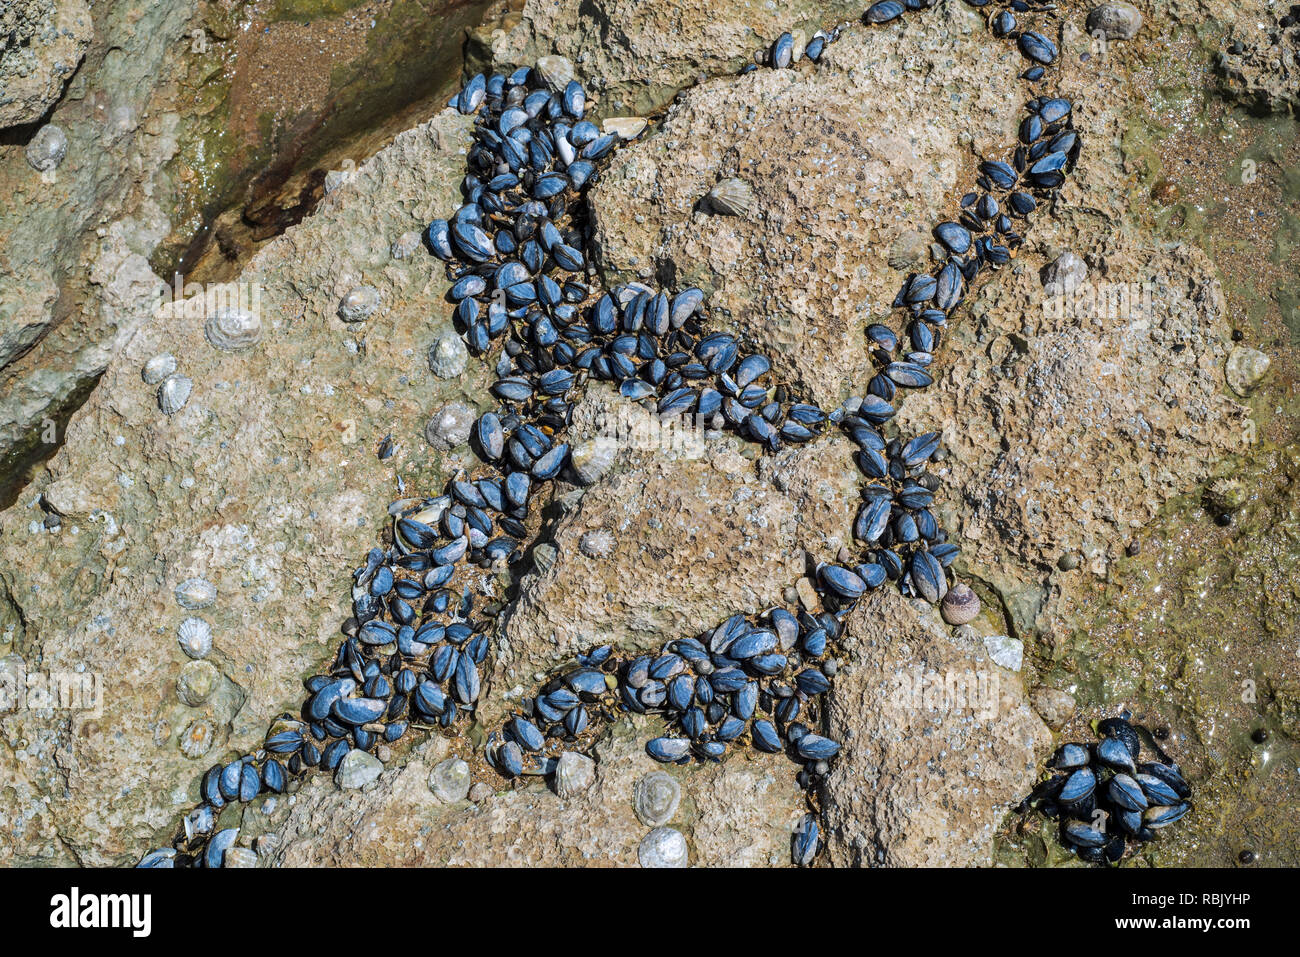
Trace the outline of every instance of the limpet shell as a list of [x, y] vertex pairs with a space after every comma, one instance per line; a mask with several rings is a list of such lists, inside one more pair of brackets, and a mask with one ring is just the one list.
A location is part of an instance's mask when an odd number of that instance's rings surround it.
[[431, 447], [442, 450], [451, 450], [466, 444], [469, 440], [471, 430], [477, 418], [476, 411], [464, 403], [453, 402], [436, 411], [427, 424], [425, 430], [425, 438]]
[[390, 253], [393, 259], [401, 260], [408, 258], [418, 250], [421, 244], [420, 234], [415, 231], [407, 231], [397, 238], [390, 246]]
[[557, 55], [544, 55], [537, 60], [535, 69], [541, 80], [554, 92], [562, 92], [574, 78], [574, 65], [568, 58]]
[[249, 347], [260, 341], [262, 334], [262, 325], [260, 317], [256, 312], [237, 308], [222, 308], [205, 321], [205, 336], [211, 345], [223, 351], [238, 351]]
[[177, 370], [177, 360], [170, 354], [165, 353], [153, 357], [146, 361], [141, 371], [141, 375], [144, 382], [149, 385], [157, 385]]
[[59, 166], [65, 157], [68, 144], [66, 134], [62, 128], [53, 124], [46, 124], [34, 135], [25, 148], [24, 155], [29, 165], [38, 172], [46, 172]]
[[739, 178], [729, 178], [721, 181], [710, 190], [706, 197], [708, 205], [713, 212], [726, 215], [744, 216], [752, 209], [755, 201], [753, 190], [749, 183]]
[[177, 630], [178, 643], [185, 654], [192, 659], [201, 659], [206, 657], [212, 649], [212, 633], [211, 626], [203, 619], [199, 617], [189, 617], [180, 623]]
[[174, 593], [177, 601], [181, 606], [189, 610], [199, 610], [213, 604], [216, 600], [217, 592], [215, 585], [202, 577], [193, 577], [183, 581], [177, 585]]
[[186, 376], [174, 373], [168, 376], [159, 386], [157, 396], [159, 407], [162, 412], [169, 416], [174, 414], [183, 408], [191, 394], [193, 386], [192, 380]]
[[338, 315], [343, 321], [351, 323], [365, 320], [375, 312], [380, 303], [380, 293], [375, 287], [366, 285], [354, 288], [343, 297], [338, 308]]
[[215, 726], [208, 719], [198, 719], [193, 722], [182, 732], [179, 743], [180, 749], [185, 756], [191, 758], [199, 758], [205, 755], [211, 748], [215, 740]]
[[196, 707], [208, 700], [217, 689], [220, 678], [220, 672], [212, 663], [205, 660], [193, 660], [183, 666], [176, 682], [177, 696], [181, 702], [191, 707]]
[[468, 351], [460, 336], [448, 326], [439, 335], [430, 348], [428, 359], [429, 367], [435, 376], [444, 379], [454, 378], [464, 372], [468, 361]]

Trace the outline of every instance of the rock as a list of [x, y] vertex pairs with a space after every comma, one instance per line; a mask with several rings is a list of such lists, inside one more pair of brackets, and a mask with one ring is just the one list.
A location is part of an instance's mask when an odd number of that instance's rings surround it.
[[25, 148], [24, 154], [29, 166], [40, 172], [55, 170], [62, 162], [67, 152], [67, 137], [62, 128], [52, 123], [44, 126], [34, 135]]
[[[742, 76], [717, 76], [683, 92], [659, 128], [617, 152], [590, 193], [595, 210], [595, 259], [610, 282], [671, 274], [678, 286], [697, 285], [706, 292], [715, 327], [765, 345], [778, 379], [801, 383], [820, 406], [831, 409], [874, 374], [862, 327], [888, 315], [903, 276], [869, 267], [906, 232], [930, 228], [930, 217], [961, 184], [963, 153], [988, 150], [1014, 136], [1023, 91], [1013, 60], [984, 55], [986, 36], [978, 15], [962, 4], [948, 4], [909, 20], [907, 45], [890, 30], [847, 30], [815, 70], [758, 70]], [[720, 181], [735, 178], [753, 187], [753, 210], [746, 216], [704, 216], [696, 203]], [[942, 119], [928, 106], [941, 97], [950, 104]], [[898, 210], [917, 210], [910, 223]]]
[[956, 636], [932, 615], [918, 616], [904, 598], [890, 591], [871, 592], [848, 617], [842, 645], [846, 662], [826, 696], [829, 736], [844, 744], [827, 777], [823, 793], [827, 855], [834, 866], [970, 866], [991, 864], [994, 835], [1005, 810], [1031, 790], [1051, 741], [1050, 732], [1030, 709], [1018, 676], [994, 666], [980, 641]]
[[0, 129], [37, 120], [48, 111], [61, 96], [65, 83], [74, 73], [94, 35], [91, 13], [84, 0], [12, 0], [0, 13]]
[[429, 778], [429, 788], [439, 800], [445, 803], [453, 803], [465, 800], [469, 793], [471, 785], [471, 773], [469, 765], [463, 760], [451, 757], [435, 766]]
[[638, 861], [643, 868], [682, 868], [687, 866], [689, 853], [685, 837], [677, 830], [665, 827], [656, 827], [642, 841], [638, 849]]
[[1049, 296], [1057, 296], [1068, 295], [1075, 292], [1087, 278], [1088, 270], [1085, 261], [1074, 252], [1068, 251], [1058, 256], [1044, 271], [1043, 279], [1044, 293]]
[[985, 647], [993, 661], [1004, 668], [1017, 672], [1021, 669], [1023, 657], [1023, 643], [1018, 639], [1004, 635], [986, 636], [984, 640]]
[[474, 424], [478, 417], [476, 410], [462, 402], [453, 402], [439, 409], [427, 423], [424, 432], [426, 440], [432, 448], [448, 451], [464, 446], [468, 441]]
[[1134, 39], [1143, 23], [1143, 18], [1139, 10], [1129, 2], [1099, 4], [1089, 12], [1086, 24], [1089, 35], [1095, 35], [1099, 32], [1108, 39]]
[[335, 772], [335, 781], [339, 788], [345, 790], [362, 788], [378, 778], [383, 771], [383, 765], [377, 758], [354, 747], [344, 757]]
[[1266, 374], [1271, 363], [1270, 358], [1261, 351], [1237, 345], [1229, 354], [1225, 366], [1225, 374], [1228, 384], [1237, 395], [1244, 397], [1250, 394]]
[[1052, 730], [1060, 730], [1073, 715], [1076, 705], [1075, 698], [1067, 692], [1039, 685], [1031, 691], [1030, 700], [1034, 709]]
[[556, 767], [554, 783], [557, 795], [564, 799], [570, 799], [585, 791], [595, 782], [595, 762], [588, 756], [574, 752], [565, 751], [561, 754]]
[[633, 806], [638, 819], [647, 826], [655, 827], [665, 824], [672, 819], [680, 804], [681, 794], [681, 787], [672, 776], [662, 771], [656, 771], [645, 775], [636, 782], [633, 797]]

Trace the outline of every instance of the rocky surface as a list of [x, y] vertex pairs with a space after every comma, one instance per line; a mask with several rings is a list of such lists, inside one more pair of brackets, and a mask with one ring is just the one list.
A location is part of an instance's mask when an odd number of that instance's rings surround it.
[[[1256, 3], [1225, 12], [1227, 21], [1234, 24], [1217, 60], [1224, 92], [1259, 109], [1270, 111], [1295, 111], [1300, 108], [1300, 85], [1295, 78], [1300, 66], [1300, 19], [1286, 14], [1286, 8]], [[1288, 18], [1285, 27], [1282, 17]]]
[[57, 101], [66, 83], [78, 67], [94, 34], [90, 11], [84, 0], [12, 0], [0, 12], [0, 129], [36, 121]]
[[802, 30], [805, 40], [821, 29], [859, 18], [865, 8], [859, 0], [833, 0], [829, 3], [813, 3], [802, 0], [788, 3], [730, 2], [717, 3], [697, 0], [661, 5], [632, 0], [596, 0], [587, 3], [526, 0], [518, 19], [487, 23], [477, 33], [477, 40], [493, 63], [528, 64], [545, 54], [557, 53], [574, 61], [576, 75], [598, 98], [601, 116], [646, 115], [666, 106], [677, 92], [701, 78], [737, 71], [760, 49], [767, 50], [783, 31]]
[[[348, 572], [375, 542], [399, 474], [409, 493], [431, 490], [471, 459], [465, 446], [430, 450], [420, 431], [448, 403], [482, 406], [488, 373], [477, 359], [443, 379], [430, 372], [429, 350], [446, 326], [445, 279], [424, 253], [393, 259], [392, 242], [455, 205], [468, 120], [446, 112], [400, 137], [329, 194], [315, 214], [266, 247], [239, 278], [259, 288], [263, 336], [247, 350], [219, 352], [203, 336], [203, 318], [173, 308], [133, 318], [63, 447], [17, 505], [0, 514], [0, 651], [6, 667], [103, 675], [99, 713], [31, 709], [0, 717], [0, 856], [20, 862], [124, 864], [170, 836], [208, 764], [258, 744], [273, 717], [300, 705], [302, 680], [331, 656], [348, 603]], [[1028, 706], [1020, 677], [992, 662], [986, 640], [1051, 629], [1057, 549], [1067, 545], [1100, 570], [1162, 502], [1194, 485], [1205, 463], [1240, 446], [1245, 414], [1224, 392], [1225, 331], [1208, 260], [1190, 247], [1165, 247], [1123, 228], [1122, 85], [1071, 76], [1077, 50], [1067, 57], [1066, 93], [1089, 92], [1077, 121], [1087, 137], [1084, 159], [1056, 218], [1039, 217], [1022, 256], [976, 294], [938, 362], [939, 384], [902, 407], [908, 425], [944, 428], [947, 523], [966, 549], [961, 571], [999, 599], [957, 632], [887, 592], [855, 612], [828, 708], [830, 731], [846, 743], [823, 794], [832, 864], [984, 863], [1002, 810], [1027, 790], [1050, 735]], [[715, 328], [731, 328], [778, 359], [783, 377], [830, 405], [864, 384], [863, 324], [885, 314], [901, 279], [930, 255], [923, 229], [953, 207], [979, 154], [1006, 144], [1020, 116], [1019, 58], [987, 38], [980, 16], [961, 3], [880, 30], [850, 31], [819, 66], [709, 80], [685, 95], [656, 130], [616, 156], [593, 195], [602, 267], [609, 276], [705, 287]], [[779, 601], [805, 570], [804, 549], [823, 560], [846, 543], [858, 481], [844, 443], [834, 438], [768, 458], [716, 437], [690, 455], [643, 431], [648, 417], [593, 387], [580, 408], [574, 441], [598, 439], [616, 408], [627, 428], [608, 464], [535, 506], [543, 541], [516, 570], [520, 598], [497, 639], [482, 717], [489, 722], [549, 668], [598, 640], [642, 649]], [[657, 723], [629, 718], [596, 743], [595, 782], [562, 800], [539, 781], [498, 793], [469, 739], [433, 739], [397, 754], [376, 781], [346, 792], [317, 774], [292, 795], [226, 811], [264, 863], [633, 864], [650, 829], [633, 812], [635, 782], [658, 767], [642, 751]], [[691, 865], [789, 863], [791, 831], [806, 810], [787, 759], [739, 752], [722, 765], [667, 769], [684, 793], [665, 825], [685, 835]], [[1039, 270], [1076, 249], [1094, 281], [1155, 282], [1150, 309], [1140, 315], [1048, 314]], [[216, 681], [197, 706], [177, 698], [185, 657], [174, 632], [192, 614], [212, 624]], [[97, 276], [112, 316], [125, 315], [148, 266], [124, 235]], [[695, 54], [631, 41], [609, 45], [628, 77], [659, 70], [662, 87], [687, 80]], [[166, 419], [140, 369], [160, 352], [172, 352], [195, 388], [185, 408]], [[744, 217], [709, 217], [694, 204], [724, 176], [749, 178], [760, 202]], [[936, 708], [898, 690], [929, 675], [973, 685], [974, 708]], [[470, 764], [476, 801], [443, 803], [428, 786], [434, 767], [455, 756]], [[361, 284], [380, 291], [380, 308], [359, 324], [338, 319], [339, 300]], [[520, 29], [542, 36], [564, 18], [613, 19], [530, 3]], [[195, 611], [177, 604], [175, 586], [198, 575], [216, 585], [215, 603]], [[751, 23], [755, 10], [740, 2], [713, 4], [697, 15], [719, 23]], [[381, 464], [373, 452], [390, 432], [398, 452]], [[738, 29], [734, 57], [760, 44]], [[1055, 723], [1064, 703], [1038, 696]]]
[[974, 866], [990, 864], [993, 833], [1008, 807], [1021, 800], [1051, 742], [1051, 733], [1029, 706], [1019, 677], [992, 662], [973, 632], [948, 629], [930, 607], [920, 612], [898, 594], [883, 591], [874, 594], [849, 616], [843, 650], [849, 664], [837, 675], [829, 709], [829, 732], [844, 743], [822, 793], [830, 861], [837, 866]]

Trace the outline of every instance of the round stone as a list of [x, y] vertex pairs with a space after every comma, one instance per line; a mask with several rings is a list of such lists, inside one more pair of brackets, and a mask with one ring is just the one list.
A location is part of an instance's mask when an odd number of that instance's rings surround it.
[[572, 798], [588, 789], [595, 780], [595, 763], [590, 757], [574, 752], [566, 752], [560, 754], [555, 773], [555, 786], [557, 795], [564, 799]]
[[220, 673], [214, 665], [205, 660], [194, 660], [186, 663], [182, 668], [176, 682], [177, 696], [181, 702], [191, 707], [196, 707], [207, 701], [215, 691], [220, 681]]
[[360, 286], [347, 293], [340, 302], [338, 309], [338, 315], [343, 321], [351, 323], [363, 321], [371, 316], [376, 310], [380, 303], [380, 293], [374, 286]]
[[468, 351], [460, 336], [449, 326], [439, 334], [430, 348], [428, 358], [429, 368], [434, 375], [444, 380], [461, 375], [465, 370], [468, 360]]
[[477, 417], [476, 411], [465, 403], [453, 402], [439, 409], [427, 423], [425, 429], [425, 438], [429, 445], [436, 449], [448, 451], [464, 445], [469, 441], [470, 434]]
[[29, 165], [40, 173], [55, 169], [61, 164], [67, 152], [67, 137], [62, 128], [53, 124], [47, 124], [34, 135], [25, 148], [25, 157]]
[[647, 868], [682, 868], [687, 866], [689, 853], [685, 837], [675, 829], [658, 826], [643, 839], [638, 848], [638, 859], [641, 866]]
[[634, 786], [633, 807], [638, 819], [647, 826], [656, 827], [669, 821], [678, 809], [681, 797], [680, 785], [672, 776], [662, 771], [653, 771], [640, 778]]
[[354, 748], [347, 753], [339, 764], [335, 776], [336, 783], [342, 789], [359, 789], [375, 780], [382, 773], [383, 765], [378, 759], [364, 751]]
[[469, 765], [459, 758], [450, 758], [436, 765], [430, 775], [428, 783], [431, 791], [442, 803], [453, 803], [467, 799], [471, 784], [471, 773]]
[[1133, 4], [1125, 2], [1101, 4], [1090, 11], [1086, 24], [1089, 35], [1101, 34], [1108, 39], [1131, 39], [1136, 36], [1143, 22], [1143, 18], [1140, 12]]

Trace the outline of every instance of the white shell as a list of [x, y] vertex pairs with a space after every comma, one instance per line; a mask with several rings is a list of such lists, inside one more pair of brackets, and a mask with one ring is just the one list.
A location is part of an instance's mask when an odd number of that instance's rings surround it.
[[720, 214], [742, 216], [746, 214], [753, 208], [754, 202], [753, 190], [749, 183], [739, 178], [729, 178], [721, 181], [712, 188], [707, 195], [709, 205], [712, 210]]
[[574, 65], [569, 59], [558, 55], [544, 55], [537, 60], [535, 69], [542, 81], [554, 92], [562, 92], [574, 78]]
[[435, 376], [444, 379], [454, 378], [464, 372], [468, 361], [468, 351], [460, 336], [448, 326], [439, 335], [430, 348], [428, 359], [430, 369]]
[[200, 617], [189, 617], [180, 623], [177, 630], [178, 643], [185, 654], [192, 659], [201, 659], [207, 656], [212, 648], [212, 630], [210, 624]]
[[644, 117], [613, 117], [605, 119], [602, 123], [602, 132], [606, 134], [615, 134], [624, 140], [633, 140], [646, 129], [648, 122]]
[[450, 450], [466, 444], [469, 440], [471, 430], [477, 418], [475, 410], [464, 403], [454, 402], [438, 410], [428, 422], [425, 429], [425, 438], [431, 447], [442, 450]]
[[258, 313], [236, 308], [223, 308], [207, 319], [205, 326], [205, 337], [215, 347], [224, 351], [235, 351], [250, 347], [260, 341], [262, 334], [262, 324]]
[[391, 244], [390, 251], [392, 258], [399, 260], [405, 259], [411, 256], [419, 249], [421, 242], [420, 234], [415, 231], [407, 231], [400, 236]]
[[193, 386], [192, 380], [183, 374], [172, 373], [159, 386], [157, 396], [159, 407], [163, 413], [170, 416], [183, 408], [191, 394]]
[[177, 361], [173, 355], [164, 353], [153, 357], [146, 362], [142, 368], [141, 375], [144, 382], [149, 385], [157, 385], [173, 373], [177, 367]]
[[584, 533], [579, 540], [579, 550], [583, 555], [594, 559], [607, 557], [613, 550], [616, 543], [613, 535], [607, 529], [596, 529]]
[[365, 320], [376, 311], [380, 302], [380, 293], [374, 286], [361, 286], [353, 289], [344, 296], [338, 307], [338, 315], [344, 322], [359, 322]]
[[178, 603], [183, 607], [190, 610], [198, 610], [212, 605], [216, 601], [217, 591], [215, 585], [203, 578], [193, 577], [183, 581], [175, 588], [175, 596]]
[[211, 748], [215, 739], [215, 729], [211, 722], [206, 719], [198, 719], [190, 724], [182, 733], [180, 739], [180, 749], [188, 758], [199, 758], [205, 755]]

